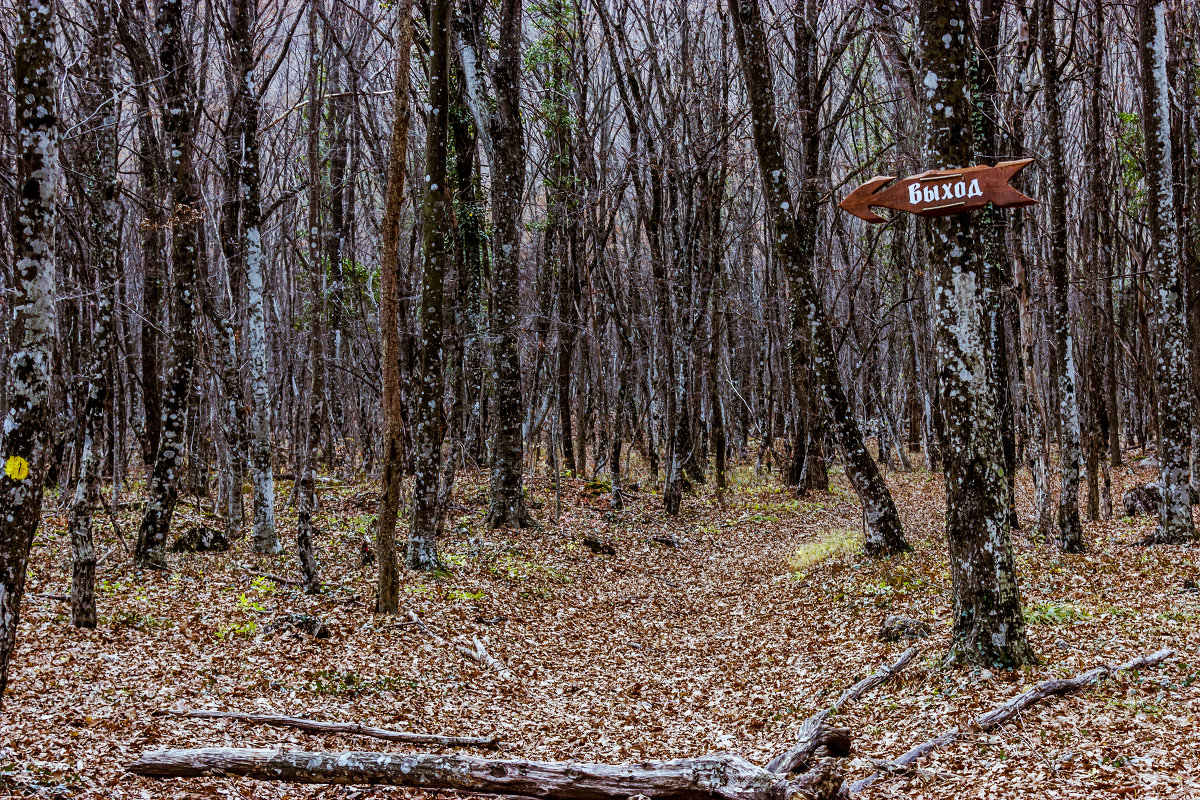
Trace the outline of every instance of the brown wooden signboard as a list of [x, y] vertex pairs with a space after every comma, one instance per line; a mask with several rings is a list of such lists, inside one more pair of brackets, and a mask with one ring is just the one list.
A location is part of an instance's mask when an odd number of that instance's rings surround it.
[[872, 211], [872, 206], [913, 213], [925, 217], [939, 217], [980, 209], [989, 202], [1001, 208], [1030, 206], [1038, 202], [1008, 185], [1012, 178], [1033, 160], [1031, 158], [1002, 162], [994, 166], [975, 166], [959, 169], [933, 170], [897, 181], [894, 176], [876, 176], [860, 186], [838, 204], [840, 208], [871, 223], [887, 222], [885, 218]]

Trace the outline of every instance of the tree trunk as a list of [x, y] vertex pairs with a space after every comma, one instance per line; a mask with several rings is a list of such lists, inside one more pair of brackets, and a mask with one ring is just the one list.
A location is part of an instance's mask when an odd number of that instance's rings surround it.
[[1060, 99], [1058, 52], [1054, 10], [1055, 0], [1038, 0], [1043, 68], [1043, 98], [1046, 110], [1046, 129], [1049, 142], [1049, 215], [1051, 240], [1049, 266], [1052, 284], [1051, 321], [1055, 349], [1059, 410], [1060, 488], [1057, 543], [1064, 552], [1078, 552], [1084, 549], [1079, 509], [1079, 493], [1081, 446], [1075, 343], [1070, 329], [1069, 282], [1067, 259], [1066, 180], [1062, 138], [1063, 126]]
[[1156, 543], [1181, 543], [1198, 538], [1192, 517], [1188, 449], [1190, 438], [1190, 407], [1186, 321], [1183, 298], [1183, 269], [1172, 177], [1172, 149], [1167, 74], [1167, 36], [1164, 0], [1140, 0], [1138, 6], [1140, 29], [1140, 60], [1144, 108], [1142, 117], [1146, 151], [1146, 172], [1151, 238], [1150, 264], [1157, 289], [1154, 293], [1158, 344], [1154, 371], [1159, 388], [1158, 405], [1160, 484], [1159, 524], [1149, 541]]
[[771, 773], [731, 754], [718, 754], [666, 762], [646, 762], [635, 765], [616, 765], [481, 759], [469, 756], [356, 752], [331, 753], [224, 748], [164, 750], [144, 754], [128, 768], [131, 773], [155, 777], [235, 776], [297, 783], [394, 785], [421, 789], [542, 798], [546, 800], [620, 800], [639, 795], [652, 800], [766, 800], [836, 798], [842, 787], [841, 773], [827, 764], [793, 779]]
[[491, 418], [490, 496], [487, 522], [490, 527], [527, 527], [534, 523], [524, 505], [522, 422], [524, 414], [522, 395], [519, 326], [520, 209], [524, 190], [525, 160], [524, 133], [520, 116], [522, 0], [501, 0], [497, 55], [493, 83], [497, 102], [490, 127], [494, 156], [491, 189], [493, 240], [490, 323], [494, 399]]
[[14, 267], [10, 286], [13, 320], [10, 330], [9, 407], [3, 430], [4, 475], [0, 477], [0, 702], [2, 706], [10, 659], [14, 651], [31, 545], [40, 521], [46, 463], [51, 357], [54, 337], [55, 233], [59, 171], [58, 150], [59, 123], [55, 95], [55, 37], [53, 7], [39, 0], [26, 0], [17, 5], [18, 25], [14, 49], [13, 77], [17, 88], [15, 100], [17, 143], [15, 218], [21, 221], [12, 228]]
[[443, 462], [443, 374], [442, 369], [444, 284], [449, 258], [449, 233], [447, 171], [449, 44], [451, 0], [432, 0], [430, 7], [430, 66], [425, 179], [422, 214], [423, 237], [422, 260], [420, 390], [414, 416], [414, 465], [415, 477], [412, 520], [406, 562], [411, 569], [432, 570], [440, 566], [436, 548], [440, 473]]
[[[274, 507], [275, 492], [265, 302], [265, 263], [261, 230], [261, 181], [258, 137], [260, 92], [255, 73], [258, 65], [253, 43], [258, 8], [253, 0], [231, 0], [229, 33], [234, 69], [229, 123], [227, 127], [226, 144], [232, 199], [237, 215], [230, 237], [236, 244], [236, 257], [245, 271], [245, 292], [248, 363], [251, 392], [250, 468], [253, 491], [253, 547], [259, 553], [278, 553], [282, 548], [277, 538]], [[235, 304], [242, 301], [239, 281], [234, 280]], [[235, 488], [240, 498], [242, 477], [238, 472]]]
[[399, 511], [404, 460], [402, 389], [400, 363], [399, 296], [399, 237], [405, 190], [410, 113], [409, 103], [411, 46], [413, 33], [412, 0], [401, 0], [395, 10], [400, 24], [393, 105], [394, 115], [391, 136], [382, 237], [380, 317], [384, 431], [381, 498], [376, 545], [378, 572], [376, 613], [399, 614], [396, 530]]
[[314, 595], [321, 588], [314, 548], [315, 531], [312, 518], [316, 508], [315, 479], [325, 414], [324, 318], [325, 314], [325, 269], [320, 232], [322, 221], [320, 215], [322, 182], [320, 164], [320, 67], [317, 46], [317, 14], [315, 1], [309, 5], [309, 88], [309, 117], [307, 163], [309, 180], [307, 256], [311, 298], [308, 370], [308, 407], [303, 426], [304, 443], [298, 467], [297, 506], [297, 552], [306, 592]]
[[[933, 281], [936, 349], [945, 444], [943, 458], [947, 497], [946, 527], [949, 543], [954, 605], [954, 639], [952, 652], [975, 664], [1017, 667], [1035, 659], [1026, 639], [1010, 537], [1010, 519], [995, 394], [990, 381], [981, 293], [982, 281], [978, 228], [970, 214], [957, 214], [931, 221], [929, 261]], [[918, 49], [921, 54], [927, 128], [925, 151], [929, 168], [942, 169], [970, 166], [973, 157], [969, 105], [969, 70], [971, 61], [970, 6], [967, 0], [923, 0], [919, 7]]]
[[167, 174], [172, 215], [172, 314], [170, 352], [161, 405], [162, 423], [159, 444], [149, 487], [149, 495], [140, 528], [135, 557], [142, 562], [155, 561], [167, 537], [178, 495], [182, 469], [185, 463], [186, 432], [190, 409], [196, 339], [195, 320], [198, 261], [202, 256], [198, 230], [202, 216], [200, 193], [193, 164], [195, 124], [190, 43], [184, 40], [182, 0], [160, 0], [156, 24], [161, 36], [160, 56], [164, 105], [163, 124], [168, 144]]
[[95, 586], [96, 553], [92, 535], [93, 514], [99, 494], [101, 462], [100, 446], [104, 432], [105, 410], [110, 396], [113, 347], [113, 295], [118, 268], [118, 221], [121, 215], [117, 171], [117, 111], [113, 80], [113, 47], [112, 10], [109, 0], [98, 0], [93, 7], [94, 36], [88, 55], [88, 89], [82, 111], [93, 131], [89, 142], [91, 156], [86, 177], [87, 201], [90, 207], [92, 260], [91, 283], [97, 287], [87, 368], [88, 388], [81, 421], [83, 432], [77, 479], [68, 517], [73, 559], [71, 602], [72, 623], [77, 627], [92, 628], [96, 627]]
[[758, 162], [773, 231], [775, 253], [784, 266], [790, 292], [790, 301], [808, 326], [813, 349], [813, 364], [833, 426], [846, 458], [846, 472], [863, 504], [867, 528], [865, 550], [871, 556], [882, 556], [909, 550], [891, 494], [866, 448], [859, 427], [845, 393], [838, 371], [830, 324], [824, 312], [811, 266], [816, 231], [808, 227], [802, 229], [794, 214], [787, 172], [777, 129], [772, 69], [768, 60], [769, 50], [763, 31], [758, 0], [729, 0], [742, 73], [750, 100]]

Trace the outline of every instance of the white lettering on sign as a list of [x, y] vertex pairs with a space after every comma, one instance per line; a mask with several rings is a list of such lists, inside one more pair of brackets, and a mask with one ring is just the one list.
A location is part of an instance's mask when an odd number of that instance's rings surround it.
[[950, 200], [983, 196], [978, 179], [972, 179], [969, 184], [962, 180], [956, 182], [937, 185], [929, 185], [923, 186], [917, 183], [908, 184], [908, 199], [910, 204], [918, 205]]

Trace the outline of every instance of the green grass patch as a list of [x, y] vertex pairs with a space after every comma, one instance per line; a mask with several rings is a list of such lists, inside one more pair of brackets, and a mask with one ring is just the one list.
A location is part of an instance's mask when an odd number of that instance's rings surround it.
[[851, 528], [834, 528], [821, 536], [802, 545], [787, 559], [788, 566], [796, 579], [802, 579], [815, 567], [829, 559], [839, 555], [859, 552], [861, 548], [861, 535], [858, 530]]

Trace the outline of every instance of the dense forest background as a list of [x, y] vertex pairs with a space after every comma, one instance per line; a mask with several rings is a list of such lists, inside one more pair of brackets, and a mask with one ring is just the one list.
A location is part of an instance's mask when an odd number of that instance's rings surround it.
[[[827, 501], [841, 518], [790, 564], [854, 556], [870, 571], [938, 550], [946, 573], [932, 592], [949, 607], [939, 656], [992, 669], [1040, 663], [1025, 629], [1047, 618], [1020, 595], [1043, 591], [1029, 551], [1103, 559], [1120, 535], [1195, 588], [1192, 506], [1200, 485], [1200, 5], [1189, 0], [729, 0], [167, 0], [7, 1], [0, 26], [0, 283], [0, 409], [5, 411], [0, 511], [0, 698], [18, 648], [27, 574], [77, 629], [105, 627], [114, 583], [166, 587], [184, 568], [175, 553], [234, 549], [239, 559], [221, 566], [320, 602], [357, 580], [375, 613], [405, 613], [415, 584], [466, 568], [462, 548], [497, 530], [524, 542], [577, 536], [597, 558], [624, 557], [587, 519], [631, 528], [669, 550], [695, 536], [720, 547], [718, 515], [756, 525], [747, 486], [787, 506], [780, 528], [821, 518]], [[1038, 204], [941, 216], [894, 212], [870, 226], [836, 206], [868, 178], [1032, 159], [1012, 183]], [[507, 671], [476, 638], [475, 661]]]

